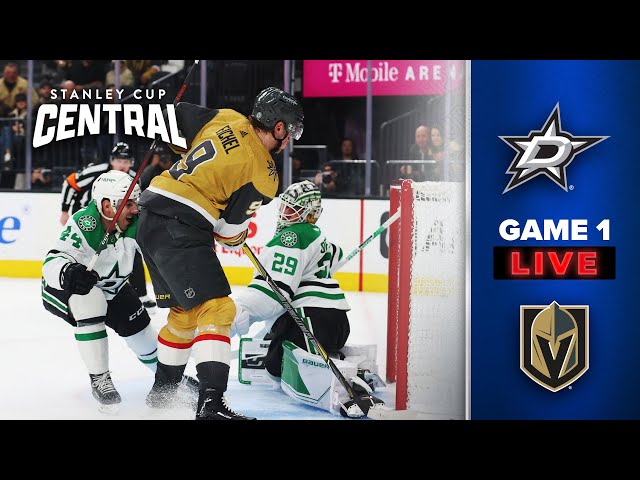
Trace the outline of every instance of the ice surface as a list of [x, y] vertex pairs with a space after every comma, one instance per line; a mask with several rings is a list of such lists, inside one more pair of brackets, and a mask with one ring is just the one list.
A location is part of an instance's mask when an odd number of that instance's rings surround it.
[[[123, 399], [117, 414], [111, 415], [100, 412], [92, 395], [88, 375], [79, 355], [72, 327], [43, 308], [40, 293], [40, 279], [25, 279], [0, 277], [0, 372], [0, 419], [28, 420], [66, 419], [192, 420], [195, 412], [187, 407], [168, 410], [159, 410], [146, 407], [144, 400], [153, 382], [153, 373], [139, 362], [123, 340], [109, 328], [110, 368], [114, 382]], [[300, 404], [279, 390], [275, 390], [269, 385], [243, 385], [237, 381], [237, 354], [239, 339], [235, 337], [231, 340], [232, 360], [227, 396], [231, 409], [264, 420], [344, 420], [326, 411]], [[352, 309], [349, 313], [351, 329], [348, 344], [377, 344], [377, 360], [380, 376], [384, 378], [386, 343], [386, 318], [387, 298], [385, 293], [345, 292]], [[394, 405], [395, 385], [389, 385], [373, 393], [390, 407]], [[164, 324], [168, 310], [159, 308], [152, 318], [152, 325], [158, 329]], [[195, 376], [195, 366], [190, 359], [186, 373]], [[249, 333], [254, 334], [262, 328], [262, 322], [253, 325]], [[246, 287], [232, 286], [234, 292]], [[153, 288], [148, 284], [150, 294]]]

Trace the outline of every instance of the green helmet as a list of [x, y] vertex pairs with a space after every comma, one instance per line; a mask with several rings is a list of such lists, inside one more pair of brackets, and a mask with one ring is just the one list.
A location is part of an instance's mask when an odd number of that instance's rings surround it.
[[305, 222], [315, 224], [319, 218], [322, 212], [321, 199], [321, 194], [317, 186], [311, 181], [306, 180], [304, 181], [292, 184], [279, 196], [280, 201], [277, 224], [276, 234], [289, 225]]
[[283, 91], [275, 87], [267, 87], [256, 97], [252, 113], [253, 117], [267, 127], [273, 129], [279, 120], [284, 122], [288, 132], [294, 140], [299, 140], [303, 131], [303, 121], [304, 117], [303, 110], [299, 102], [294, 96]]

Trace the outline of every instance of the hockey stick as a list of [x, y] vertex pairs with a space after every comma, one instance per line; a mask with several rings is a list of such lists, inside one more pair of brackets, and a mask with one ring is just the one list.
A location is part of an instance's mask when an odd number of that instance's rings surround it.
[[[146, 154], [142, 163], [126, 193], [112, 220], [107, 229], [103, 238], [98, 246], [94, 255], [87, 267], [87, 271], [92, 271], [100, 253], [107, 245], [110, 233], [114, 228], [118, 219], [122, 212], [129, 198], [148, 162], [152, 153], [155, 149], [159, 138], [158, 134], [154, 139]], [[181, 87], [172, 103], [175, 105], [180, 101], [186, 89], [191, 76], [195, 68], [199, 63], [199, 60], [195, 60], [193, 65], [190, 68]]]
[[[245, 253], [269, 285], [278, 298], [281, 304], [287, 311], [302, 331], [302, 332], [327, 364], [346, 391], [351, 399], [341, 409], [342, 416], [349, 416], [350, 407], [357, 405], [366, 417], [371, 407], [376, 405], [376, 400], [380, 405], [382, 401], [370, 395], [357, 395], [352, 387], [342, 374], [313, 334], [304, 323], [294, 308], [284, 295], [273, 279], [262, 265], [249, 246], [245, 243], [242, 248]], [[360, 416], [354, 411], [350, 411], [356, 416]]]
[[350, 260], [363, 250], [372, 240], [378, 236], [383, 232], [393, 223], [400, 218], [402, 209], [398, 208], [397, 212], [386, 221], [372, 234], [359, 246], [347, 256], [338, 262], [332, 271], [336, 271], [346, 264]]

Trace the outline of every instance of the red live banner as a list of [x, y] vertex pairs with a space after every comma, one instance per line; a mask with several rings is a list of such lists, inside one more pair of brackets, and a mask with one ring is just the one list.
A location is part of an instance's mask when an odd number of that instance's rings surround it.
[[[372, 60], [372, 96], [415, 95], [439, 95], [459, 88], [463, 78], [464, 61], [460, 60]], [[368, 60], [304, 60], [303, 65], [303, 97], [333, 97], [366, 96], [368, 79]]]

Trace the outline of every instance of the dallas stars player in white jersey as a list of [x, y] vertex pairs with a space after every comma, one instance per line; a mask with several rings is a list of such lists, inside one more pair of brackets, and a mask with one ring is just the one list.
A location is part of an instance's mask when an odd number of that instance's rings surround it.
[[[346, 345], [350, 330], [347, 313], [350, 307], [337, 281], [332, 276], [343, 264], [343, 250], [328, 240], [316, 224], [322, 212], [321, 194], [317, 186], [308, 180], [290, 185], [281, 195], [276, 232], [259, 255], [259, 260], [315, 337], [358, 393], [372, 392], [375, 387], [385, 385], [377, 375], [365, 367], [375, 365], [375, 354], [359, 355], [368, 349]], [[277, 382], [288, 395], [301, 402], [345, 416], [354, 417], [364, 416], [359, 408], [355, 411], [348, 407], [349, 396], [324, 361], [318, 354], [262, 276], [258, 272], [247, 288], [232, 297], [237, 307], [231, 334], [246, 335], [254, 322], [263, 321], [271, 328], [264, 340], [271, 339], [264, 362], [267, 372]], [[385, 403], [379, 399], [371, 397], [378, 408]]]
[[[261, 252], [259, 259], [279, 287], [322, 346], [331, 357], [344, 358], [339, 352], [348, 339], [350, 328], [347, 313], [350, 307], [338, 283], [332, 276], [343, 255], [342, 249], [327, 240], [319, 227], [315, 225], [322, 212], [320, 191], [314, 183], [307, 180], [291, 185], [281, 194], [276, 233]], [[281, 304], [263, 277], [258, 274], [243, 293], [234, 297], [237, 309], [232, 332], [241, 335], [247, 333], [251, 324], [257, 321], [269, 321], [277, 318], [271, 329], [272, 338], [265, 362], [268, 373], [275, 379], [280, 378], [283, 353], [283, 342], [287, 340], [310, 352], [315, 353], [313, 349], [299, 327]]]
[[99, 175], [92, 187], [92, 201], [68, 219], [59, 238], [47, 255], [42, 268], [42, 299], [46, 309], [75, 327], [74, 333], [81, 357], [89, 373], [93, 395], [98, 400], [101, 410], [114, 413], [121, 398], [113, 384], [109, 370], [108, 341], [106, 327], [110, 327], [123, 338], [141, 362], [155, 372], [157, 365], [157, 331], [151, 327], [149, 316], [133, 288], [127, 281], [133, 269], [134, 259], [139, 250], [135, 237], [138, 209], [137, 200], [140, 195], [140, 187], [135, 186], [116, 223], [116, 230], [110, 234], [107, 246], [100, 254], [92, 272], [87, 270], [86, 265], [90, 263], [114, 216], [133, 180], [129, 174], [116, 170]]

